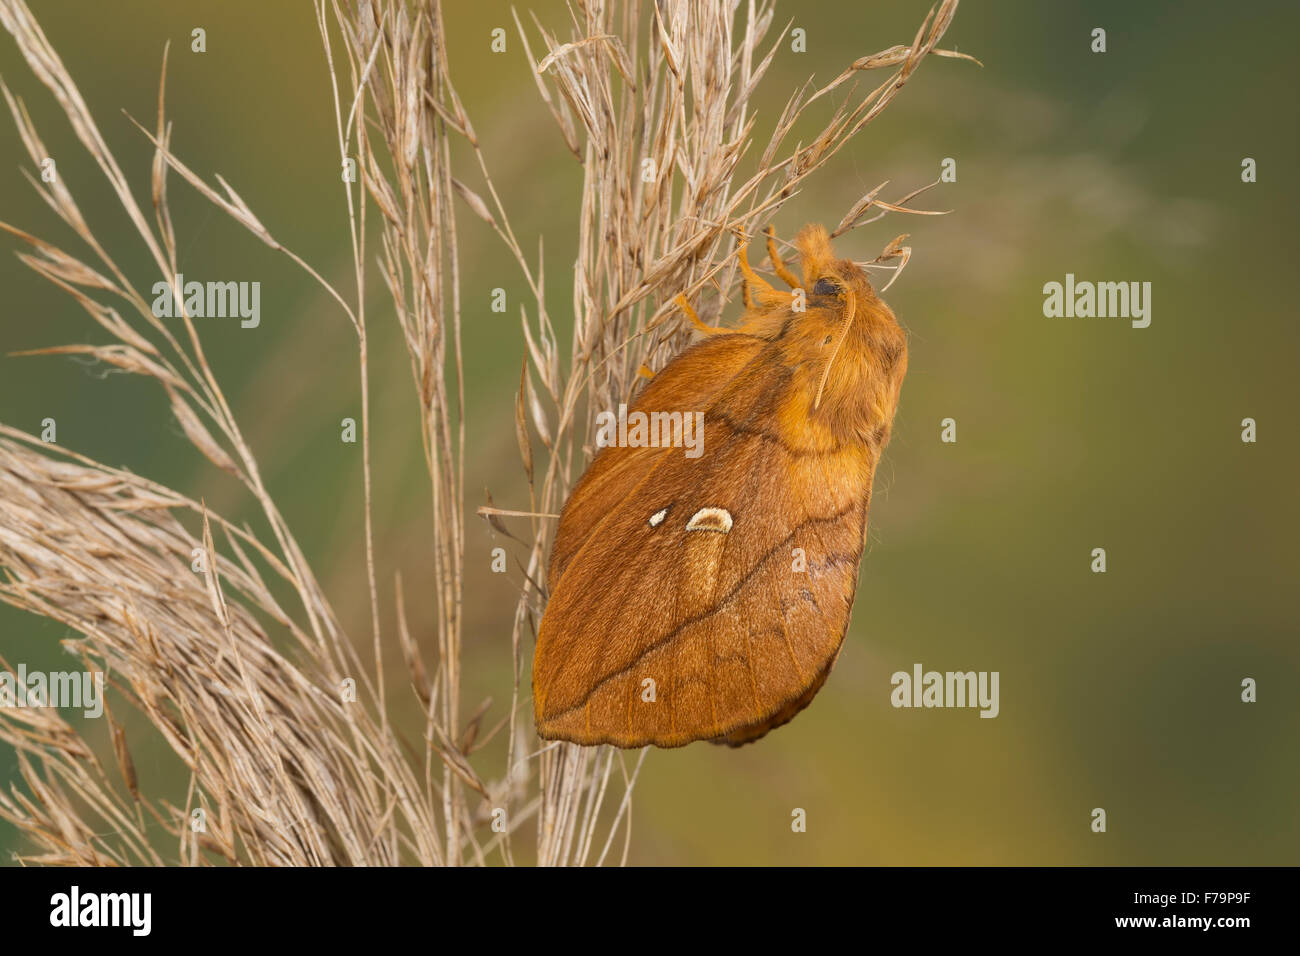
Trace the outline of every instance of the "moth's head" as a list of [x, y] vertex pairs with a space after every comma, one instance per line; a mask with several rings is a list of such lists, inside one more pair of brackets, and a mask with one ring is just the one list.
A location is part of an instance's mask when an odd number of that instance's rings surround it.
[[796, 237], [807, 299], [805, 313], [787, 326], [787, 356], [810, 371], [817, 370], [812, 408], [837, 418], [857, 420], [864, 409], [884, 411], [884, 404], [895, 404], [906, 365], [906, 337], [891, 309], [875, 292], [865, 271], [852, 260], [836, 257], [825, 227], [809, 224]]
[[800, 257], [805, 287], [810, 294], [840, 294], [846, 287], [874, 297], [874, 293], [864, 271], [850, 260], [839, 259], [834, 252], [829, 235], [824, 227], [819, 225], [807, 225], [797, 235], [793, 243]]

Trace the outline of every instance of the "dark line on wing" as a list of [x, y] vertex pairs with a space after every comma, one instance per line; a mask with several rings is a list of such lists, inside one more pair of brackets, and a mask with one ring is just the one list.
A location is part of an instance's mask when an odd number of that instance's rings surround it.
[[713, 421], [725, 424], [730, 430], [739, 435], [751, 436], [770, 443], [778, 445], [792, 457], [818, 457], [833, 456], [843, 451], [843, 445], [838, 443], [831, 449], [793, 448], [780, 436], [760, 428], [756, 428], [741, 424], [723, 414], [713, 414]]
[[683, 622], [661, 638], [642, 650], [635, 659], [623, 667], [606, 675], [595, 682], [586, 696], [572, 706], [548, 715], [548, 719], [557, 719], [585, 705], [599, 688], [610, 681], [630, 671], [648, 654], [670, 642], [686, 628], [719, 613], [744, 587], [751, 577], [778, 551], [789, 544], [802, 528], [815, 524], [830, 524], [840, 520], [862, 506], [854, 501], [846, 508], [826, 518], [807, 518], [794, 527], [787, 536], [762, 555], [727, 594], [719, 600], [707, 611]]

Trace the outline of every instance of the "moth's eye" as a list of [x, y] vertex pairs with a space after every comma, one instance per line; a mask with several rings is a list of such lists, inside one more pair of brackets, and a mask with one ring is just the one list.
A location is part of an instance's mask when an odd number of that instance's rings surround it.
[[827, 335], [824, 339], [822, 343], [823, 346], [828, 345], [832, 342], [832, 335]]
[[816, 295], [834, 295], [840, 293], [840, 288], [838, 284], [831, 279], [823, 277], [818, 280], [814, 286], [812, 292]]

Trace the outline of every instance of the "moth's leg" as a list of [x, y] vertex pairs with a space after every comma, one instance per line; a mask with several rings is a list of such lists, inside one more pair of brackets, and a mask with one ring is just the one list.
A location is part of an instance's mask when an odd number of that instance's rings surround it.
[[730, 334], [733, 330], [725, 328], [710, 326], [702, 322], [683, 294], [679, 293], [674, 299], [675, 304], [681, 309], [696, 330], [707, 335]]
[[[788, 304], [792, 294], [778, 291], [755, 273], [749, 263], [747, 252], [747, 244], [740, 246], [738, 250], [738, 262], [743, 275], [742, 294], [747, 310], [752, 310], [755, 305], [764, 306]], [[748, 332], [748, 323], [743, 329]]]
[[766, 228], [768, 254], [777, 275], [789, 286], [793, 289], [802, 287], [802, 281], [786, 267], [778, 251], [775, 239], [775, 231], [774, 226], [770, 225]]
[[748, 243], [738, 246], [738, 262], [744, 278], [743, 290], [746, 306], [751, 305], [751, 286], [757, 289], [760, 300], [766, 297], [765, 294], [769, 294], [775, 291], [772, 286], [756, 274], [750, 265], [747, 254]]

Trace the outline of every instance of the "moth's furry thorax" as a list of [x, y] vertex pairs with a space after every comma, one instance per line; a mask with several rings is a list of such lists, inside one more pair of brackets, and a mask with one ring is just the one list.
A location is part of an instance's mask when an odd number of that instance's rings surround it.
[[782, 330], [783, 356], [796, 375], [795, 392], [810, 399], [800, 403], [810, 425], [825, 427], [839, 441], [857, 441], [878, 453], [888, 438], [907, 364], [907, 337], [889, 306], [877, 296], [864, 270], [851, 260], [835, 258], [825, 229], [820, 226], [807, 226], [796, 237], [795, 244], [800, 253], [807, 307], [802, 313], [790, 312]]

